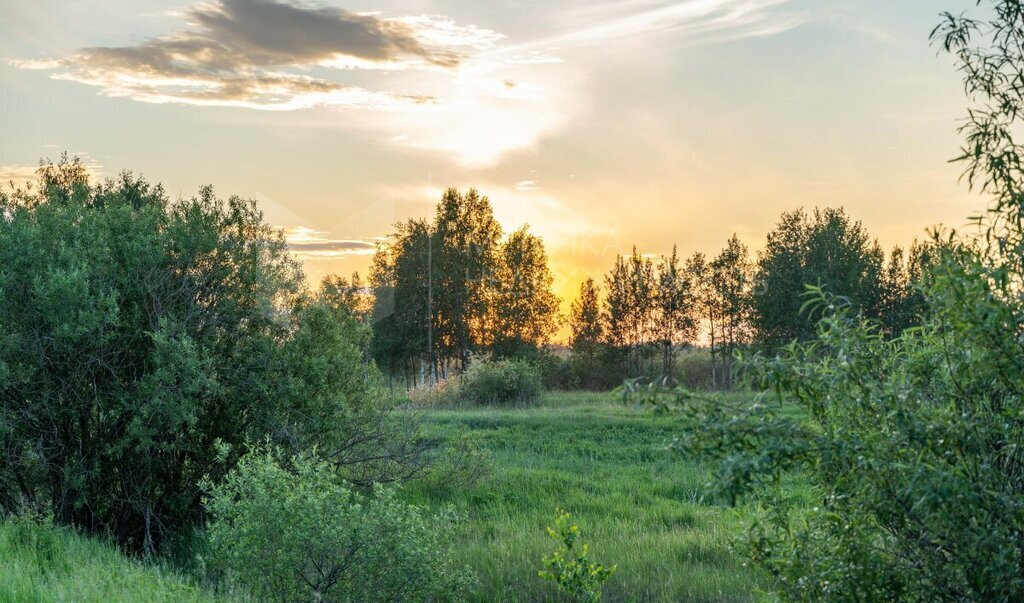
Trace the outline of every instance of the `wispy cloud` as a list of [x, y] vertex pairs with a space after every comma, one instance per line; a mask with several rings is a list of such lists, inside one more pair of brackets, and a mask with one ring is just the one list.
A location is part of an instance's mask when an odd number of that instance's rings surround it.
[[18, 68], [49, 71], [54, 78], [94, 86], [104, 95], [150, 103], [229, 107], [281, 112], [326, 107], [350, 111], [374, 111], [374, 118], [345, 120], [343, 126], [370, 130], [391, 145], [446, 153], [471, 168], [495, 165], [513, 151], [528, 151], [600, 100], [585, 88], [604, 67], [594, 61], [594, 47], [614, 45], [628, 61], [628, 43], [670, 35], [672, 44], [709, 43], [782, 31], [799, 22], [798, 15], [780, 8], [791, 0], [610, 0], [551, 5], [532, 17], [546, 26], [512, 36], [440, 15], [394, 15], [352, 12], [330, 6], [306, 4], [299, 0], [210, 0], [175, 12], [171, 18], [182, 20], [181, 29], [127, 46], [92, 46], [57, 59], [7, 59]]
[[376, 242], [356, 239], [331, 239], [327, 237], [326, 233], [305, 227], [293, 227], [284, 230], [286, 241], [293, 256], [301, 260], [322, 260], [335, 259], [355, 255], [370, 255], [374, 253], [376, 248]]
[[606, 43], [616, 39], [641, 35], [648, 36], [662, 34], [685, 36], [692, 42], [717, 42], [727, 39], [776, 33], [793, 27], [800, 23], [800, 17], [794, 13], [783, 14], [777, 9], [791, 0], [691, 0], [658, 3], [639, 8], [633, 0], [618, 0], [611, 2], [595, 3], [580, 11], [568, 21], [584, 24], [530, 44], [552, 45]]
[[[12, 183], [18, 187], [38, 181], [40, 165], [20, 164], [0, 165], [0, 186], [5, 186]], [[90, 156], [88, 152], [75, 152], [68, 155], [78, 158], [82, 163], [91, 182], [95, 183], [104, 177], [103, 165], [98, 161]], [[54, 149], [56, 145], [41, 145], [45, 149], [50, 150]]]
[[0, 185], [6, 185], [13, 182], [14, 184], [19, 185], [35, 180], [38, 167], [30, 165], [16, 165], [0, 165]]

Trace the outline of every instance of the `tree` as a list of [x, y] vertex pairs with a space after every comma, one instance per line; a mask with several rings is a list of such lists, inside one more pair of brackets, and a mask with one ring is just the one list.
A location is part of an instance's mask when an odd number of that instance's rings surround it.
[[603, 339], [603, 331], [599, 295], [599, 291], [592, 278], [588, 278], [581, 285], [579, 299], [572, 303], [570, 315], [570, 346], [575, 354], [593, 356]]
[[520, 356], [528, 352], [534, 352], [542, 345], [547, 343], [557, 328], [558, 299], [551, 289], [553, 281], [542, 240], [528, 232], [527, 227], [523, 227], [511, 234], [502, 245], [495, 282], [495, 297], [492, 309], [494, 313], [493, 334], [488, 337], [495, 351], [504, 356]]
[[402, 376], [421, 383], [437, 375], [438, 361], [435, 330], [437, 326], [436, 314], [432, 302], [435, 261], [433, 253], [433, 228], [424, 220], [410, 220], [403, 224], [399, 224], [387, 244], [378, 247], [371, 270], [370, 283], [373, 290], [373, 307], [371, 321], [373, 325], [372, 354], [377, 363], [389, 374]]
[[763, 349], [776, 350], [793, 340], [806, 341], [815, 335], [815, 318], [801, 312], [807, 285], [823, 286], [829, 291], [849, 299], [854, 308], [872, 317], [878, 317], [880, 310], [880, 277], [884, 255], [876, 243], [871, 242], [861, 222], [852, 222], [842, 209], [815, 210], [810, 216], [801, 210], [785, 213], [776, 227], [768, 236], [767, 244], [758, 261], [752, 297], [753, 317], [757, 340]]
[[492, 299], [489, 294], [498, 265], [502, 232], [500, 225], [495, 221], [489, 200], [473, 189], [462, 195], [452, 187], [445, 191], [438, 206], [434, 226], [436, 266], [430, 291], [437, 294], [434, 299], [437, 344], [443, 356], [456, 360], [460, 370], [466, 370], [471, 352], [481, 350], [488, 334], [487, 327]]
[[346, 310], [355, 318], [360, 321], [366, 321], [372, 313], [373, 301], [358, 272], [354, 272], [349, 280], [339, 275], [328, 275], [323, 279], [319, 292], [320, 298], [338, 308]]
[[652, 329], [655, 305], [655, 285], [653, 264], [650, 259], [639, 254], [634, 246], [628, 261], [627, 299], [629, 304], [627, 315], [627, 324], [630, 348], [634, 353], [633, 364], [633, 374], [642, 374], [646, 349]]
[[629, 257], [618, 256], [611, 272], [605, 277], [607, 296], [603, 329], [608, 345], [620, 351], [625, 358], [627, 374], [637, 375], [642, 372], [646, 345], [649, 337], [653, 331], [656, 289], [653, 264], [650, 259], [640, 255], [635, 247]]
[[886, 335], [896, 336], [909, 327], [919, 324], [926, 309], [926, 302], [922, 286], [927, 275], [934, 266], [938, 258], [938, 247], [933, 243], [924, 243], [914, 240], [906, 253], [898, 246], [892, 249], [881, 276], [879, 317]]
[[630, 307], [629, 288], [629, 271], [624, 258], [620, 254], [616, 259], [612, 269], [609, 274], [605, 276], [605, 287], [607, 294], [602, 328], [606, 343], [611, 347], [627, 349], [631, 341], [629, 334]]
[[495, 221], [489, 200], [473, 189], [464, 194], [448, 188], [438, 205], [435, 221], [413, 220], [398, 225], [386, 244], [377, 247], [370, 278], [374, 299], [371, 320], [374, 332], [373, 357], [390, 375], [400, 375], [411, 382], [431, 382], [465, 370], [471, 353], [492, 352], [501, 355], [531, 355], [550, 338], [557, 328], [558, 299], [551, 290], [553, 280], [542, 241], [522, 227], [503, 241], [501, 226]]
[[701, 252], [697, 252], [687, 260], [685, 270], [693, 285], [694, 314], [698, 327], [706, 326], [708, 335], [708, 342], [711, 354], [712, 388], [717, 389], [719, 380], [715, 358], [718, 343], [717, 336], [719, 332], [719, 305], [716, 301], [716, 295], [712, 285], [712, 268], [705, 255]]
[[663, 362], [662, 373], [666, 376], [672, 375], [674, 363], [674, 345], [692, 341], [696, 334], [697, 323], [694, 317], [694, 296], [690, 279], [687, 272], [682, 269], [679, 263], [677, 247], [673, 246], [672, 254], [669, 258], [661, 257], [657, 269], [657, 286], [655, 300], [654, 335], [661, 342], [663, 353]]
[[[747, 249], [734, 234], [729, 240], [726, 246], [710, 264], [710, 282], [709, 287], [711, 311], [717, 319], [718, 337], [712, 336], [711, 340], [718, 343], [717, 347], [712, 343], [712, 364], [716, 363], [716, 354], [723, 367], [721, 384], [727, 388], [732, 388], [732, 359], [740, 345], [748, 342], [751, 334], [749, 305], [751, 265]], [[711, 328], [715, 329], [715, 322], [711, 322]]]
[[302, 275], [280, 232], [265, 224], [253, 201], [232, 197], [224, 202], [205, 186], [196, 197], [169, 203], [162, 189], [128, 173], [91, 188], [79, 162], [63, 160], [40, 168], [40, 189], [0, 192], [0, 505], [8, 512], [26, 505], [47, 505], [56, 521], [93, 533], [106, 533], [135, 550], [155, 550], [169, 533], [201, 518], [199, 479], [206, 474], [215, 480], [233, 465], [246, 442], [271, 437], [304, 446], [332, 447], [352, 429], [346, 418], [374, 405], [372, 368], [361, 363], [366, 330], [352, 319], [303, 293]]
[[[927, 309], [917, 327], [889, 336], [882, 323], [865, 315], [851, 299], [817, 288], [810, 300], [823, 313], [815, 340], [791, 343], [776, 356], [752, 359], [757, 384], [779, 394], [754, 405], [676, 398], [697, 424], [683, 446], [687, 454], [714, 454], [720, 458], [719, 487], [728, 497], [755, 496], [768, 511], [749, 536], [752, 558], [776, 577], [781, 597], [796, 601], [1016, 601], [1024, 590], [1024, 498], [1020, 442], [1024, 441], [1024, 348], [1020, 345], [1024, 313], [1024, 209], [1024, 148], [1013, 140], [1024, 116], [1024, 10], [1017, 0], [994, 0], [984, 21], [947, 14], [932, 38], [954, 56], [971, 103], [962, 131], [967, 180], [993, 197], [978, 237], [936, 233], [937, 259], [926, 269], [922, 288]], [[795, 509], [779, 480], [796, 470], [818, 492], [813, 508]]]

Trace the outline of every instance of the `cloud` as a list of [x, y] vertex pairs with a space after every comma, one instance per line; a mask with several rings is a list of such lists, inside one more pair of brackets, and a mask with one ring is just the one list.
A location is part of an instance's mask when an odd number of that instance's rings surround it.
[[[632, 61], [631, 46], [655, 39], [675, 46], [709, 43], [782, 31], [796, 24], [796, 17], [776, 8], [792, 0], [606, 0], [601, 2], [549, 3], [543, 11], [526, 16], [529, 29], [510, 39], [498, 32], [438, 15], [388, 15], [356, 12], [294, 0], [209, 0], [172, 13], [182, 24], [178, 30], [127, 46], [92, 46], [57, 59], [7, 60], [19, 68], [49, 71], [53, 78], [94, 86], [104, 95], [151, 103], [244, 108], [265, 111], [287, 112], [327, 107], [354, 113], [335, 120], [293, 119], [288, 123], [361, 129], [374, 138], [408, 150], [440, 152], [471, 168], [492, 167], [513, 152], [528, 153], [602, 100], [588, 85], [601, 77], [608, 59]], [[523, 18], [508, 18], [508, 27], [522, 27]], [[368, 119], [359, 112], [374, 112]]]
[[685, 35], [692, 41], [715, 42], [743, 37], [774, 34], [795, 27], [800, 21], [794, 14], [785, 15], [773, 10], [791, 0], [690, 0], [655, 5], [638, 10], [635, 2], [628, 0], [591, 5], [571, 21], [586, 24], [544, 40], [542, 44], [580, 44], [607, 43], [614, 39], [640, 35], [647, 36], [660, 34]]
[[462, 26], [447, 18], [431, 16], [386, 18], [373, 14], [359, 14], [332, 7], [314, 7], [270, 0], [219, 0], [187, 9], [183, 14], [189, 29], [146, 40], [135, 46], [85, 48], [63, 59], [7, 61], [18, 68], [56, 71], [53, 77], [99, 87], [105, 95], [147, 102], [240, 107], [270, 110], [292, 110], [323, 106], [392, 110], [413, 110], [438, 102], [431, 95], [372, 90], [304, 73], [318, 68], [452, 70], [470, 53], [491, 47], [502, 35], [482, 28]]
[[[8, 165], [0, 165], [0, 187], [4, 187], [12, 183], [17, 186], [23, 186], [27, 184], [34, 184], [38, 181], [40, 164], [10, 164]], [[90, 157], [88, 152], [69, 153], [69, 157], [77, 157], [82, 163], [91, 182], [95, 184], [104, 177], [103, 166], [100, 162]], [[44, 149], [53, 149], [56, 145], [42, 145]]]
[[327, 238], [326, 233], [303, 227], [296, 227], [283, 230], [289, 248], [293, 256], [301, 260], [314, 260], [335, 259], [355, 255], [372, 255], [376, 249], [376, 241], [336, 239]]

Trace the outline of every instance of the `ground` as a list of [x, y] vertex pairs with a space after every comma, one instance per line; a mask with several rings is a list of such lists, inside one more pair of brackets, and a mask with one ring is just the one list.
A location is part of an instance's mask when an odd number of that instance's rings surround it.
[[[751, 518], [749, 508], [730, 508], [706, 496], [710, 475], [707, 464], [673, 455], [665, 446], [689, 427], [677, 416], [661, 416], [623, 404], [616, 395], [577, 392], [545, 394], [539, 403], [528, 408], [456, 408], [423, 410], [427, 436], [442, 442], [470, 437], [490, 454], [489, 474], [469, 486], [461, 479], [428, 478], [405, 485], [405, 497], [437, 508], [450, 503], [467, 515], [455, 542], [457, 559], [476, 570], [480, 583], [474, 598], [481, 601], [530, 601], [557, 600], [553, 584], [538, 577], [542, 557], [556, 547], [544, 529], [552, 524], [556, 507], [570, 511], [590, 546], [593, 560], [619, 567], [604, 588], [605, 601], [744, 601], [772, 588], [769, 578], [743, 561], [742, 535]], [[125, 557], [111, 545], [64, 530], [17, 519], [0, 522], [0, 601], [213, 601], [178, 571]]]
[[533, 601], [552, 598], [552, 584], [537, 577], [543, 555], [555, 547], [544, 531], [552, 522], [556, 506], [572, 512], [596, 561], [619, 567], [604, 589], [608, 601], [676, 601], [749, 600], [770, 587], [770, 579], [745, 563], [737, 542], [749, 520], [749, 511], [720, 505], [705, 496], [710, 475], [704, 464], [674, 456], [665, 446], [687, 426], [677, 417], [660, 416], [623, 404], [616, 395], [575, 392], [546, 394], [538, 405], [528, 408], [458, 408], [425, 410], [429, 436], [449, 440], [464, 434], [474, 435], [493, 456], [490, 475], [473, 485], [428, 480], [406, 487], [413, 500], [434, 505], [451, 503], [469, 516], [457, 543], [461, 560], [475, 569], [481, 581], [480, 600]]
[[14, 603], [100, 602], [111, 601], [180, 602], [205, 602], [214, 600], [177, 572], [157, 563], [146, 563], [125, 556], [111, 544], [76, 534], [70, 530], [59, 528], [25, 519], [8, 519], [0, 523], [0, 601]]

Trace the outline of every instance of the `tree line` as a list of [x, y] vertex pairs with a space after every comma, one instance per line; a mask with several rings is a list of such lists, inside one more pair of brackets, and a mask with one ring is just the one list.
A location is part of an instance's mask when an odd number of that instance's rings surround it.
[[[676, 247], [668, 257], [648, 258], [634, 250], [630, 255], [617, 257], [602, 286], [590, 278], [582, 283], [579, 298], [573, 302], [569, 319], [571, 348], [591, 370], [608, 371], [608, 362], [618, 366], [626, 376], [673, 375], [675, 356], [684, 346], [707, 346], [711, 357], [710, 368], [713, 387], [732, 387], [732, 357], [743, 346], [773, 353], [792, 341], [807, 341], [815, 336], [816, 317], [804, 309], [806, 286], [820, 287], [845, 299], [856, 312], [878, 321], [890, 337], [918, 322], [925, 301], [917, 283], [935, 255], [934, 244], [915, 241], [905, 250], [897, 245], [887, 256], [859, 221], [852, 220], [842, 208], [807, 211], [800, 209], [783, 214], [756, 260], [735, 234], [714, 258], [698, 252], [681, 262]], [[599, 362], [601, 354], [610, 361]]]
[[880, 322], [889, 337], [916, 323], [925, 302], [918, 283], [935, 254], [934, 244], [915, 241], [906, 249], [896, 246], [887, 255], [862, 225], [838, 208], [784, 212], [755, 258], [736, 234], [713, 256], [698, 252], [683, 260], [674, 245], [671, 254], [654, 257], [637, 252], [619, 256], [601, 282], [585, 279], [567, 317], [560, 316], [543, 242], [525, 226], [505, 236], [487, 197], [474, 190], [445, 190], [432, 220], [413, 218], [397, 225], [395, 231], [375, 254], [367, 288], [358, 279], [337, 281], [353, 298], [373, 327], [372, 354], [378, 366], [408, 384], [433, 383], [464, 371], [475, 354], [531, 359], [544, 366], [565, 361], [543, 351], [565, 318], [569, 321], [572, 386], [604, 388], [631, 376], [674, 376], [680, 351], [689, 347], [707, 348], [712, 388], [733, 387], [733, 357], [743, 347], [773, 352], [792, 342], [814, 338], [816, 318], [802, 308], [807, 285], [822, 288], [847, 300], [855, 311]]
[[505, 237], [487, 197], [472, 189], [462, 194], [452, 187], [443, 193], [433, 220], [413, 219], [399, 224], [386, 245], [380, 246], [373, 260], [370, 279], [374, 299], [369, 316], [374, 329], [373, 354], [379, 366], [411, 383], [435, 382], [466, 369], [472, 354], [491, 353], [500, 356], [524, 356], [546, 344], [558, 328], [558, 299], [552, 291], [552, 277], [542, 241], [524, 226]]

